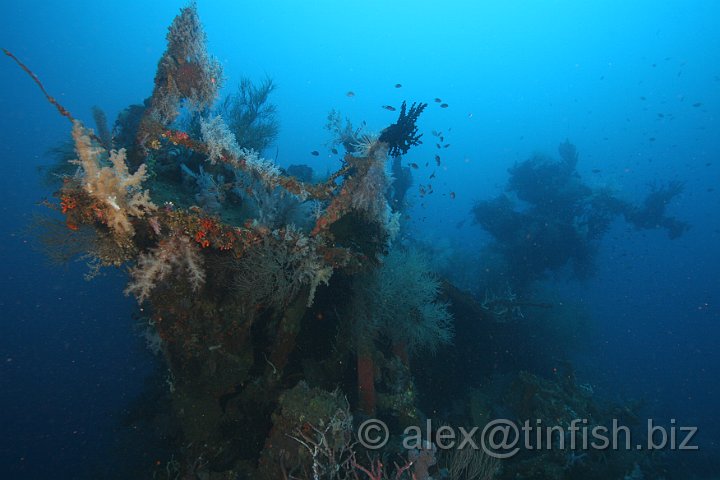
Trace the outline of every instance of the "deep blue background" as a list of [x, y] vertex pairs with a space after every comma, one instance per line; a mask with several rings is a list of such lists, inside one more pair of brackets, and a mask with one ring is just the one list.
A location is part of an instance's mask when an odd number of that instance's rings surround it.
[[[457, 221], [468, 218], [472, 201], [497, 195], [505, 181], [507, 167], [536, 151], [554, 154], [558, 143], [569, 137], [581, 153], [579, 172], [593, 185], [610, 185], [624, 199], [639, 200], [651, 181], [684, 180], [686, 192], [672, 203], [671, 212], [692, 224], [692, 231], [672, 242], [661, 232], [635, 232], [619, 222], [603, 243], [597, 276], [583, 285], [562, 285], [566, 293], [591, 308], [596, 325], [594, 341], [577, 361], [604, 392], [650, 399], [656, 415], [700, 426], [702, 449], [716, 451], [720, 432], [715, 410], [719, 396], [718, 377], [720, 234], [720, 140], [718, 118], [720, 111], [720, 3], [712, 1], [445, 1], [200, 2], [199, 11], [209, 37], [209, 48], [224, 64], [227, 88], [234, 88], [242, 74], [258, 80], [268, 73], [275, 79], [282, 126], [278, 147], [280, 164], [313, 162], [319, 170], [335, 167], [333, 158], [308, 156], [329, 140], [323, 128], [328, 110], [336, 108], [378, 130], [396, 118], [379, 106], [440, 97], [451, 105], [445, 111], [432, 104], [420, 120], [422, 130], [442, 129], [452, 146], [444, 156], [433, 199], [416, 200], [412, 223], [419, 237], [435, 241], [447, 236], [472, 248], [481, 236], [478, 227], [453, 228]], [[35, 168], [49, 161], [46, 150], [69, 136], [70, 124], [53, 110], [27, 76], [8, 57], [0, 58], [0, 214], [0, 280], [0, 464], [10, 478], [80, 478], [112, 442], [119, 409], [138, 393], [151, 367], [129, 320], [134, 303], [122, 295], [123, 275], [113, 272], [90, 283], [82, 281], [83, 263], [50, 269], [21, 232], [45, 195]], [[0, 43], [24, 60], [67, 109], [90, 123], [90, 106], [99, 104], [112, 120], [121, 108], [149, 96], [157, 60], [163, 52], [166, 29], [182, 2], [67, 2], [34, 0], [2, 3]], [[422, 164], [434, 154], [427, 144], [407, 159]]]

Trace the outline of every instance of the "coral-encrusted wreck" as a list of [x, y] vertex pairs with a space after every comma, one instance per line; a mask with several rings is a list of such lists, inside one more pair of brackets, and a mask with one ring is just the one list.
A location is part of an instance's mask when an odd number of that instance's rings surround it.
[[[394, 242], [412, 175], [400, 158], [422, 141], [417, 122], [427, 103], [403, 104], [397, 121], [376, 135], [355, 128], [333, 111], [327, 126], [345, 150], [339, 170], [316, 182], [308, 165], [293, 165], [284, 170], [251, 147], [268, 145], [278, 126], [267, 98], [274, 85], [269, 79], [259, 89], [244, 81], [238, 97], [214, 106], [223, 77], [218, 62], [209, 55], [194, 3], [181, 11], [171, 24], [150, 99], [122, 110], [110, 134], [104, 114], [95, 108], [96, 134], [61, 106], [22, 62], [5, 50], [32, 78], [61, 115], [72, 121], [72, 150], [52, 172], [62, 179], [54, 206], [63, 216], [43, 221], [43, 237], [54, 258], [89, 257], [93, 270], [107, 266], [126, 267], [130, 278], [125, 293], [136, 298], [149, 346], [161, 355], [168, 372], [144, 406], [157, 405], [152, 416], [162, 447], [137, 470], [118, 478], [217, 479], [355, 479], [504, 478], [617, 478], [652, 463], [639, 452], [599, 452], [567, 457], [562, 450], [526, 450], [500, 469], [498, 459], [481, 449], [440, 452], [430, 440], [408, 449], [397, 439], [406, 426], [426, 425], [425, 420], [481, 427], [498, 415], [521, 422], [530, 418], [566, 425], [580, 417], [600, 426], [631, 411], [602, 407], [588, 385], [577, 384], [570, 364], [546, 379], [527, 372], [544, 361], [558, 362], [551, 347], [564, 340], [537, 318], [563, 316], [551, 304], [519, 298], [549, 265], [547, 255], [528, 263], [539, 242], [526, 229], [567, 231], [581, 226], [591, 247], [618, 211], [642, 229], [660, 225], [678, 237], [688, 226], [664, 213], [664, 205], [682, 190], [678, 183], [654, 191], [640, 207], [632, 207], [584, 188], [573, 171], [578, 156], [569, 141], [562, 145], [560, 163], [534, 160], [512, 168], [513, 189], [537, 208], [515, 212], [506, 197], [478, 204], [473, 211], [479, 223], [498, 239], [498, 249], [510, 266], [487, 271], [503, 281], [501, 286], [485, 281], [485, 301], [481, 303], [431, 274], [427, 257], [410, 239], [401, 246]], [[393, 437], [385, 450], [362, 449], [353, 430], [360, 420], [375, 416], [385, 421]], [[568, 214], [556, 207], [542, 208], [546, 198], [564, 199]], [[548, 195], [546, 177], [564, 181], [553, 183], [555, 197]], [[522, 309], [541, 309], [527, 324]], [[529, 364], [518, 363], [519, 349], [527, 350]], [[564, 315], [576, 325], [578, 319], [566, 310]]]
[[[420, 141], [415, 122], [425, 105], [414, 106], [378, 138], [369, 136], [350, 139], [363, 149], [349, 148], [339, 170], [317, 184], [290, 176], [255, 151], [239, 144], [221, 116], [209, 113], [222, 79], [220, 65], [205, 51], [205, 39], [194, 4], [182, 9], [168, 30], [168, 46], [159, 63], [153, 93], [143, 106], [133, 106], [121, 114], [116, 124], [114, 140], [102, 139], [65, 111], [73, 123], [76, 173], [65, 176], [58, 195], [71, 243], [82, 238], [87, 255], [93, 257], [95, 266], [130, 265], [126, 294], [134, 296], [143, 307], [150, 332], [169, 367], [169, 404], [179, 427], [173, 460], [159, 469], [179, 476], [197, 474], [204, 478], [235, 478], [242, 471], [265, 478], [307, 474], [320, 467], [320, 459], [300, 454], [316, 428], [340, 415], [344, 420], [335, 427], [343, 453], [323, 468], [337, 461], [336, 472], [369, 468], [350, 448], [351, 411], [344, 394], [329, 392], [341, 384], [353, 403], [357, 384], [365, 411], [376, 412], [372, 371], [357, 380], [352, 357], [361, 350], [359, 365], [383, 368], [384, 355], [375, 351], [380, 339], [365, 335], [361, 343], [354, 336], [356, 330], [369, 329], [342, 317], [349, 309], [346, 295], [357, 275], [379, 266], [398, 228], [399, 215], [387, 203], [391, 181], [386, 164], [389, 154], [398, 156]], [[281, 394], [302, 379], [329, 390], [305, 389], [301, 399], [329, 417], [298, 415], [309, 420], [273, 424], [271, 413], [301, 408], [277, 402]], [[404, 417], [413, 416], [412, 396], [402, 405]], [[436, 304], [443, 322], [449, 326], [450, 317], [442, 304]], [[428, 302], [433, 303], [438, 284], [432, 285]], [[402, 362], [391, 368], [407, 371]], [[312, 343], [315, 348], [300, 355]], [[272, 443], [278, 435], [285, 441]]]

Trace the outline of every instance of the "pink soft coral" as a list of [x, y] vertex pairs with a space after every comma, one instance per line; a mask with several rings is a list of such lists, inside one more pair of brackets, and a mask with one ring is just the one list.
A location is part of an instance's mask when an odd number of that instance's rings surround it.
[[137, 265], [129, 271], [132, 279], [125, 291], [126, 295], [134, 295], [140, 304], [145, 301], [156, 286], [167, 278], [173, 271], [177, 272], [184, 270], [190, 284], [194, 290], [198, 290], [205, 282], [205, 272], [203, 266], [203, 260], [198, 248], [188, 236], [178, 234], [163, 240], [154, 248], [147, 253], [140, 255]]

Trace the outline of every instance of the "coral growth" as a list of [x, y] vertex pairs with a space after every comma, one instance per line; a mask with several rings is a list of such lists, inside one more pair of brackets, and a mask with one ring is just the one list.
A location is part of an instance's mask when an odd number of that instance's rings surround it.
[[334, 479], [349, 478], [353, 469], [351, 465], [353, 441], [352, 434], [352, 418], [347, 401], [339, 391], [329, 392], [316, 388], [310, 388], [304, 381], [300, 383], [280, 396], [277, 409], [273, 414], [274, 428], [264, 447], [260, 462], [260, 478], [274, 479], [281, 478], [320, 478]]
[[339, 111], [333, 109], [328, 113], [326, 129], [332, 134], [331, 145], [342, 145], [348, 153], [355, 154], [356, 145], [364, 134], [363, 133], [364, 124], [360, 127], [356, 129], [353, 127], [352, 123], [348, 118], [344, 118]]
[[350, 203], [351, 207], [356, 210], [365, 214], [369, 219], [381, 218], [385, 215], [387, 202], [385, 196], [390, 184], [389, 178], [386, 172], [387, 146], [381, 143], [374, 143], [369, 146], [365, 160], [367, 162], [365, 174], [359, 177], [358, 181], [354, 188]]
[[325, 265], [318, 253], [318, 240], [311, 238], [292, 228], [277, 230], [264, 237], [260, 243], [251, 248], [241, 257], [235, 260], [234, 275], [235, 294], [247, 301], [252, 305], [263, 305], [278, 309], [286, 307], [297, 295], [303, 287], [307, 288], [307, 306], [312, 305], [316, 290], [322, 284], [327, 285], [333, 272], [332, 267]]
[[495, 456], [486, 453], [484, 449], [480, 448], [454, 448], [449, 451], [444, 452], [445, 454], [439, 463], [445, 463], [449, 479], [458, 480], [491, 480], [497, 476], [501, 470], [501, 461]]
[[191, 179], [199, 191], [195, 196], [196, 202], [204, 209], [209, 212], [217, 213], [221, 210], [223, 201], [225, 200], [225, 195], [223, 186], [224, 175], [218, 174], [217, 178], [213, 175], [206, 172], [202, 165], [199, 165], [199, 172], [195, 173], [182, 163], [181, 170], [183, 174], [187, 179]]
[[207, 146], [209, 161], [213, 164], [223, 160], [226, 154], [231, 154], [238, 155], [240, 148], [235, 139], [235, 137], [225, 123], [222, 116], [218, 115], [208, 120], [201, 118], [200, 123], [200, 129], [203, 140]]
[[411, 147], [422, 143], [420, 139], [423, 135], [418, 133], [417, 119], [427, 106], [427, 103], [412, 104], [409, 110], [407, 110], [407, 103], [403, 101], [398, 119], [395, 123], [384, 129], [381, 133], [379, 140], [387, 144], [389, 148], [389, 154], [393, 157], [397, 157], [406, 154]]
[[97, 131], [97, 136], [100, 141], [100, 143], [104, 149], [109, 150], [112, 148], [112, 136], [107, 123], [107, 118], [103, 110], [97, 106], [92, 106], [92, 113]]
[[147, 213], [156, 210], [156, 206], [150, 199], [149, 190], [142, 190], [142, 183], [146, 178], [146, 168], [143, 164], [131, 175], [125, 162], [125, 150], [111, 151], [109, 155], [110, 166], [104, 166], [102, 158], [105, 152], [101, 147], [94, 145], [89, 133], [79, 122], [75, 121], [72, 133], [78, 158], [75, 162], [83, 169], [79, 179], [85, 192], [96, 201], [95, 206], [97, 216], [100, 221], [110, 227], [118, 238], [132, 237], [135, 231], [132, 220], [145, 217]]
[[271, 78], [267, 78], [257, 85], [248, 78], [242, 78], [236, 93], [227, 96], [221, 106], [220, 110], [223, 116], [228, 119], [228, 123], [237, 140], [238, 144], [245, 148], [261, 152], [271, 145], [275, 140], [279, 132], [279, 121], [277, 117], [277, 106], [269, 101], [270, 94], [275, 90], [276, 86]]
[[358, 212], [367, 222], [379, 224], [383, 229], [385, 241], [392, 235], [390, 230], [395, 228], [394, 223], [397, 219], [389, 208], [386, 197], [390, 184], [390, 179], [386, 169], [388, 146], [384, 142], [376, 141], [367, 147], [367, 156], [359, 157], [349, 154], [345, 156], [344, 161], [348, 170], [353, 174], [347, 176], [339, 193], [334, 196], [323, 214], [318, 217], [312, 234], [316, 235], [325, 232], [342, 217], [351, 212]]
[[394, 248], [384, 259], [381, 267], [371, 274], [370, 278], [356, 283], [353, 305], [356, 310], [352, 316], [367, 324], [359, 328], [369, 328], [386, 336], [397, 344], [402, 344], [409, 354], [415, 354], [423, 350], [433, 351], [440, 345], [449, 343], [453, 339], [454, 332], [452, 317], [447, 309], [447, 305], [438, 300], [440, 285], [429, 269], [427, 260], [418, 250]]
[[[403, 107], [398, 121], [377, 137], [335, 124], [348, 150], [339, 169], [316, 184], [310, 168], [294, 168], [303, 178], [293, 177], [259, 154], [278, 133], [274, 107], [267, 100], [275, 85], [269, 80], [257, 87], [244, 80], [237, 95], [226, 102], [223, 115], [209, 113], [220, 82], [220, 66], [205, 52], [205, 37], [193, 2], [176, 16], [169, 30], [167, 48], [159, 62], [151, 98], [142, 105], [133, 105], [120, 114], [111, 135], [101, 111], [95, 110], [100, 136], [75, 121], [72, 134], [75, 145], [77, 173], [64, 176], [55, 208], [66, 217], [45, 227], [58, 259], [84, 253], [96, 267], [130, 265], [126, 294], [136, 297], [151, 328], [154, 348], [160, 348], [170, 370], [168, 414], [177, 422], [178, 460], [163, 465], [166, 476], [208, 478], [247, 473], [253, 479], [263, 437], [270, 431], [269, 458], [293, 463], [268, 466], [271, 472], [291, 476], [327, 472], [330, 478], [354, 478], [364, 473], [389, 474], [380, 456], [360, 460], [351, 449], [349, 405], [341, 395], [299, 388], [293, 399], [300, 411], [290, 430], [280, 430], [292, 415], [283, 409], [269, 425], [270, 412], [288, 405], [280, 395], [286, 387], [310, 376], [297, 358], [333, 363], [335, 371], [323, 380], [340, 386], [355, 353], [373, 410], [374, 359], [384, 357], [381, 344], [396, 343], [412, 354], [450, 340], [453, 328], [446, 306], [437, 300], [439, 284], [413, 257], [391, 255], [377, 268], [400, 226], [400, 216], [387, 202], [392, 180], [386, 167], [390, 152], [396, 156], [421, 142], [415, 122], [425, 106]], [[381, 365], [386, 371], [380, 408], [401, 413], [400, 419], [416, 418], [413, 384], [408, 365], [396, 358]], [[352, 277], [373, 283], [363, 293], [372, 296], [366, 316], [341, 323], [336, 313], [347, 306]], [[350, 338], [348, 344], [307, 354], [307, 331], [317, 330], [319, 340], [330, 343], [335, 334], [355, 323], [369, 326], [364, 338]], [[312, 419], [312, 395], [335, 407]], [[395, 470], [397, 479], [408, 477], [413, 463], [400, 456], [405, 463]], [[48, 100], [68, 119], [74, 118], [48, 95]], [[280, 443], [296, 449], [291, 453], [275, 449]], [[335, 291], [317, 293], [322, 284]], [[396, 285], [385, 290], [382, 281]], [[338, 449], [326, 444], [338, 440]], [[188, 115], [178, 119], [184, 106]]]
[[155, 87], [151, 100], [150, 115], [164, 125], [170, 124], [178, 116], [180, 104], [183, 100], [192, 108], [198, 110], [209, 107], [215, 99], [222, 80], [222, 70], [220, 64], [208, 55], [206, 48], [206, 37], [198, 17], [195, 3], [191, 3], [189, 6], [182, 8], [180, 13], [171, 24], [167, 36], [168, 47], [159, 62], [155, 80]]
[[[327, 126], [346, 150], [340, 169], [314, 184], [312, 168], [295, 166], [286, 172], [259, 154], [278, 133], [274, 106], [267, 101], [275, 85], [269, 80], [256, 87], [246, 80], [215, 114], [209, 113], [220, 82], [220, 67], [207, 53], [194, 2], [182, 9], [169, 29], [167, 49], [159, 61], [152, 98], [120, 113], [112, 136], [100, 111], [96, 109], [99, 137], [75, 121], [73, 129], [78, 172], [64, 175], [55, 206], [65, 221], [46, 223], [42, 240], [63, 260], [82, 253], [98, 266], [132, 264], [126, 293], [141, 302], [153, 349], [162, 352], [170, 372], [168, 393], [160, 407], [173, 455], [165, 464], [157, 461], [153, 478], [419, 479], [442, 478], [444, 464], [452, 478], [494, 478], [498, 463], [474, 453], [444, 458], [430, 441], [411, 451], [355, 452], [351, 409], [390, 420], [391, 435], [432, 413], [449, 418], [469, 414], [486, 423], [493, 413], [567, 424], [580, 415], [598, 424], [602, 419], [588, 389], [574, 384], [574, 375], [542, 367], [556, 377], [546, 380], [528, 373], [502, 380], [490, 405], [491, 372], [511, 367], [524, 353], [540, 364], [536, 352], [568, 337], [543, 333], [536, 315], [531, 336], [512, 330], [527, 306], [550, 312], [548, 304], [521, 300], [526, 286], [549, 269], [587, 260], [614, 217], [621, 215], [642, 229], [661, 226], [677, 237], [687, 226], [665, 215], [666, 204], [683, 190], [677, 182], [654, 190], [638, 208], [584, 184], [575, 170], [578, 159], [576, 147], [566, 141], [559, 147], [560, 161], [538, 156], [512, 167], [507, 194], [475, 206], [475, 219], [495, 237], [494, 251], [501, 256], [505, 266], [491, 272], [504, 282], [490, 286], [482, 304], [437, 278], [407, 236], [402, 247], [391, 242], [400, 227], [400, 214], [412, 177], [399, 158], [422, 141], [417, 122], [427, 103], [402, 104], [398, 120], [375, 136], [331, 112]], [[522, 451], [504, 478], [561, 478], [569, 467], [589, 476], [591, 466], [608, 478], [619, 478], [634, 465], [626, 461], [610, 476], [604, 455], [589, 455], [583, 461], [548, 450]], [[481, 405], [461, 405], [469, 385], [488, 399]], [[32, 72], [19, 62], [63, 116], [73, 119], [44, 89]], [[185, 125], [177, 118], [184, 105], [190, 107]], [[507, 346], [509, 336], [521, 352]]]
[[176, 275], [182, 272], [193, 290], [197, 291], [205, 283], [205, 272], [203, 266], [203, 259], [197, 246], [187, 235], [175, 234], [166, 239], [160, 241], [158, 245], [146, 253], [140, 255], [136, 266], [130, 270], [131, 281], [125, 291], [126, 295], [134, 295], [140, 303], [146, 301], [150, 296], [153, 290], [172, 274]]

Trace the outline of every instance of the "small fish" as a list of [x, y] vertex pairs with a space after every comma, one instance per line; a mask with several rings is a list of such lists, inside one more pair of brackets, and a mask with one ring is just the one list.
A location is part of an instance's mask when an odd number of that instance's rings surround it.
[[431, 132], [433, 136], [437, 136], [436, 137], [440, 135], [440, 133], [435, 130], [431, 130], [433, 131]]
[[436, 146], [438, 149], [442, 148], [441, 144], [437, 143], [436, 142]]
[[429, 166], [429, 162], [426, 162], [425, 167], [428, 167]]
[[398, 83], [396, 85], [395, 83], [395, 88], [402, 88], [402, 84]]
[[392, 112], [396, 111], [396, 108], [392, 106], [388, 105], [383, 105], [382, 108]]
[[659, 113], [656, 115], [660, 118], [664, 118], [664, 114], [663, 113]]
[[439, 98], [436, 98], [434, 99], [435, 103], [440, 103], [443, 101]]
[[338, 154], [338, 150], [336, 148], [332, 148], [331, 151], [334, 155], [337, 155]]
[[448, 108], [449, 105], [446, 103], [442, 103], [440, 106], [440, 108]]
[[410, 163], [409, 166], [414, 169], [418, 169], [419, 167], [416, 162], [415, 164], [414, 162], [412, 163]]
[[435, 155], [435, 157], [434, 157], [438, 167], [439, 165], [440, 167], [441, 161], [441, 157], [439, 155]]
[[319, 156], [319, 152], [316, 150], [313, 151], [309, 153], [313, 156]]
[[653, 142], [657, 139], [654, 137], [650, 137], [649, 140], [651, 142]]
[[430, 175], [429, 179], [431, 179], [435, 178], [435, 172], [434, 172]]
[[645, 98], [647, 97], [643, 96], [638, 97], [640, 98], [640, 100], [644, 101], [647, 99]]
[[450, 193], [450, 197], [453, 201], [456, 197], [456, 195], [454, 191], [451, 191]]
[[596, 174], [601, 173], [601, 170], [596, 168], [597, 169], [592, 169], [592, 173]]
[[701, 106], [702, 104], [701, 102], [697, 102], [691, 105], [694, 107], [696, 107], [696, 108]]
[[444, 142], [444, 136], [441, 135], [439, 138], [440, 142]]
[[448, 143], [448, 144], [443, 145], [443, 148], [448, 148], [452, 145]]
[[422, 197], [426, 195], [426, 191], [424, 187], [421, 185], [419, 185], [419, 191]]
[[348, 91], [346, 94], [346, 96], [351, 98], [355, 96], [355, 93], [352, 91]]

